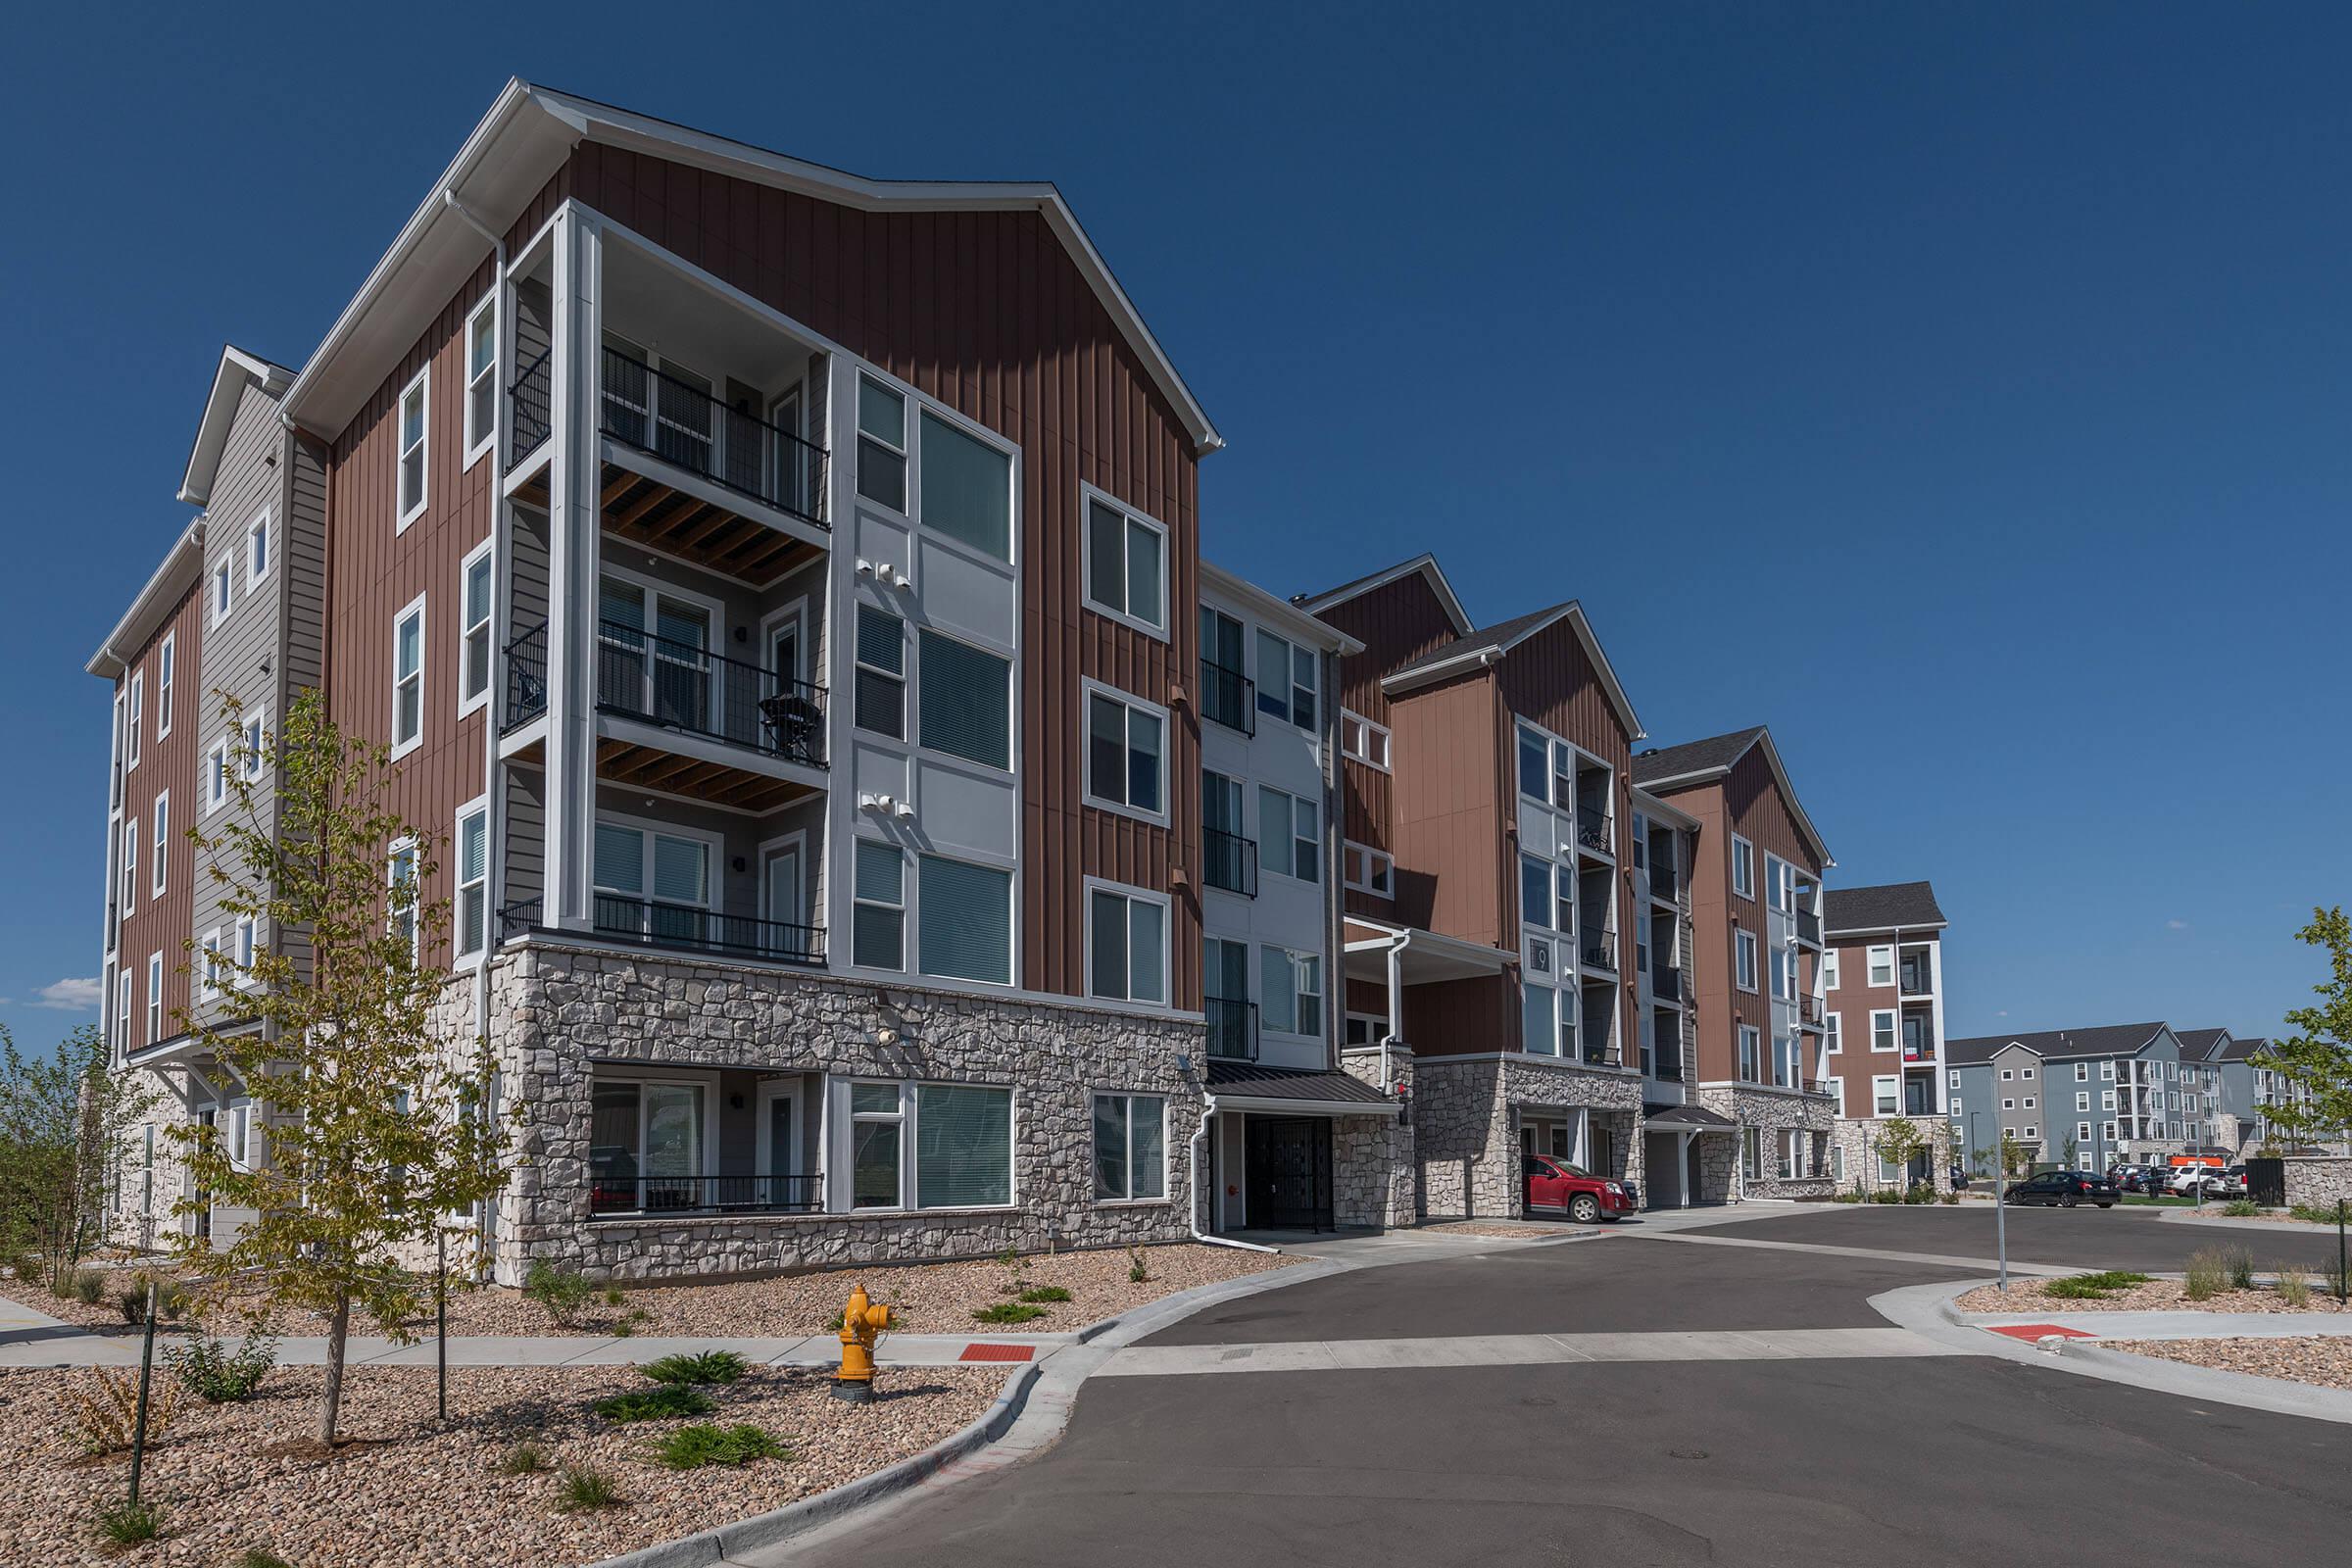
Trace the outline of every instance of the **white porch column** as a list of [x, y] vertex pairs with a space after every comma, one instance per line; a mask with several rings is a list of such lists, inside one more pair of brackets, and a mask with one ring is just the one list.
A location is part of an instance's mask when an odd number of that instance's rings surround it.
[[557, 216], [554, 239], [554, 373], [550, 379], [554, 450], [549, 468], [550, 532], [544, 924], [584, 930], [592, 924], [592, 864], [595, 798], [594, 663], [599, 554], [598, 379], [601, 344], [601, 240], [593, 222], [578, 207], [568, 204]]

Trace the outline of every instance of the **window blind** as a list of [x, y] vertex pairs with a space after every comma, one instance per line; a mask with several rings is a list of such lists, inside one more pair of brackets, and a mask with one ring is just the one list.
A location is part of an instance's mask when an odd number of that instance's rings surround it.
[[1011, 1200], [1011, 1164], [1010, 1091], [968, 1086], [923, 1085], [916, 1088], [916, 1207], [1002, 1205]]

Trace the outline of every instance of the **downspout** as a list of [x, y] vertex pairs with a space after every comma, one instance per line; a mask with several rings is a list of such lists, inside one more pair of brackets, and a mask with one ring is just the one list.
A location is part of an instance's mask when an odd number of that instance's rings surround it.
[[1381, 1042], [1381, 1088], [1385, 1096], [1393, 1084], [1391, 1047], [1400, 1041], [1401, 1004], [1401, 958], [1416, 933], [1408, 926], [1389, 949], [1387, 980], [1389, 1000], [1389, 1027]]
[[1203, 1144], [1217, 1113], [1217, 1103], [1214, 1095], [1204, 1093], [1201, 1117], [1190, 1142], [1191, 1196], [1189, 1226], [1193, 1239], [1200, 1244], [1266, 1253], [1278, 1253], [1280, 1249], [1219, 1236], [1204, 1231], [1200, 1224], [1200, 1174]]

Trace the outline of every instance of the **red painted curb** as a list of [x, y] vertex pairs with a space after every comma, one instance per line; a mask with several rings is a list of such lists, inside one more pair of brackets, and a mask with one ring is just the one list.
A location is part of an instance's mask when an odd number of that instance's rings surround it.
[[2096, 1338], [2088, 1332], [2054, 1324], [2021, 1324], [2017, 1325], [1984, 1326], [1990, 1332], [2014, 1338], [2031, 1343], [2046, 1337], [2079, 1338]]
[[962, 1362], [1025, 1362], [1034, 1359], [1034, 1347], [1025, 1345], [980, 1344], [967, 1344], [958, 1359]]

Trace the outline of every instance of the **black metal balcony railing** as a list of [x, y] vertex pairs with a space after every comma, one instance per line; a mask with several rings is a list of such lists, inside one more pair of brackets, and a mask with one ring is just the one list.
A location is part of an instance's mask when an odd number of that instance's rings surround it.
[[1660, 1001], [1679, 1002], [1683, 995], [1682, 973], [1679, 968], [1661, 961], [1652, 967], [1652, 995]]
[[810, 766], [824, 766], [823, 691], [813, 685], [782, 677], [774, 670], [715, 654], [697, 645], [658, 636], [610, 618], [601, 623], [597, 655], [597, 699], [600, 710], [682, 732], [699, 735]]
[[1609, 817], [1605, 811], [1592, 807], [1579, 806], [1575, 812], [1578, 844], [1588, 849], [1606, 854], [1612, 851]]
[[1799, 996], [1800, 1017], [1805, 1023], [1820, 1023], [1822, 1015], [1822, 1005], [1819, 999], [1809, 994]]
[[505, 650], [506, 681], [502, 733], [516, 728], [545, 711], [548, 704], [547, 669], [547, 622], [543, 621], [514, 639]]
[[1928, 970], [1924, 964], [1906, 962], [1898, 967], [1900, 993], [1905, 996], [1925, 996], [1933, 994]]
[[609, 346], [604, 348], [600, 426], [605, 435], [815, 525], [823, 526], [827, 450], [718, 400], [709, 393]]
[[1209, 998], [1203, 1004], [1207, 1037], [1207, 1054], [1216, 1059], [1254, 1061], [1258, 1054], [1258, 1007], [1250, 1002]]
[[1653, 848], [1649, 858], [1648, 874], [1650, 895], [1654, 898], [1670, 902], [1676, 900], [1679, 890], [1678, 876], [1675, 867], [1669, 863], [1662, 863]]
[[1619, 964], [1616, 946], [1616, 935], [1613, 930], [1589, 920], [1585, 924], [1585, 932], [1582, 951], [1582, 960], [1587, 966], [1604, 969], [1613, 973], [1617, 971]]
[[529, 363], [509, 388], [511, 436], [511, 453], [506, 466], [512, 471], [544, 443], [552, 433], [553, 346], [549, 347]]
[[1219, 829], [1203, 829], [1203, 878], [1209, 886], [1254, 898], [1258, 892], [1259, 867], [1258, 847], [1254, 841]]
[[[735, 1173], [719, 1175], [686, 1174], [638, 1174], [622, 1168], [597, 1172], [586, 1187], [590, 1218], [644, 1214], [792, 1212], [816, 1212], [823, 1206], [820, 1177], [808, 1172]], [[615, 1164], [632, 1163], [624, 1157]]]
[[1255, 684], [1239, 671], [1203, 658], [1200, 662], [1200, 710], [1203, 717], [1253, 737], [1256, 729]]
[[1821, 946], [1821, 923], [1819, 914], [1800, 909], [1796, 914], [1796, 926], [1799, 939], [1815, 946]]
[[[704, 952], [813, 966], [824, 964], [823, 928], [728, 914], [700, 907], [599, 892], [592, 895], [594, 934], [649, 947], [687, 952]], [[501, 940], [541, 927], [543, 901], [534, 899], [506, 905], [501, 911]]]
[[1660, 1044], [1653, 1048], [1651, 1072], [1653, 1076], [1661, 1081], [1679, 1083], [1685, 1080], [1681, 1047], [1679, 1041]]
[[1588, 1041], [1582, 1050], [1582, 1059], [1587, 1065], [1609, 1066], [1613, 1067], [1621, 1064], [1621, 1054], [1614, 1045]]

